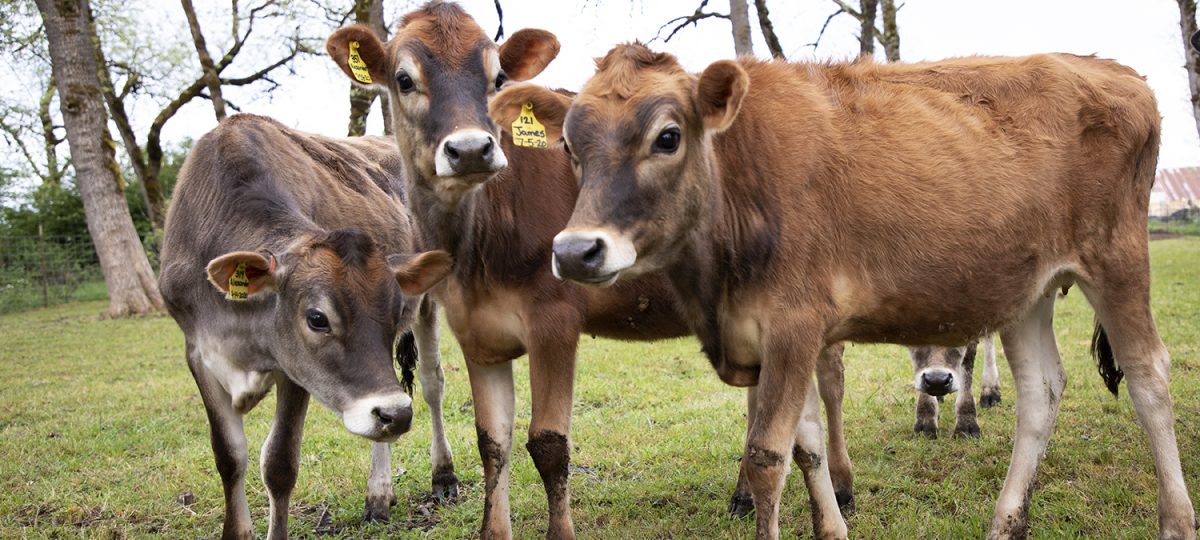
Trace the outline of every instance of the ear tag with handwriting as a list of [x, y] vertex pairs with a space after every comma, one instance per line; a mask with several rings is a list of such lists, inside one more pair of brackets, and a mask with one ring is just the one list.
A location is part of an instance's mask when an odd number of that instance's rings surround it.
[[362, 59], [358, 51], [359, 45], [359, 41], [349, 41], [349, 47], [348, 64], [352, 72], [355, 79], [361, 83], [368, 84], [373, 82], [366, 64]]
[[512, 124], [512, 132], [514, 144], [518, 146], [537, 148], [548, 148], [545, 126], [539, 122], [534, 115], [532, 103], [525, 103], [520, 114]]
[[246, 301], [248, 298], [248, 291], [249, 281], [246, 274], [246, 267], [245, 263], [239, 263], [234, 271], [229, 278], [228, 283], [228, 288], [227, 299], [235, 301]]

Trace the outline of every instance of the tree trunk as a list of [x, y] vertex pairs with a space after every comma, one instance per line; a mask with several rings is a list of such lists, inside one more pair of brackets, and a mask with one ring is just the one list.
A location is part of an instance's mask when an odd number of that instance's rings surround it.
[[889, 62], [896, 62], [900, 60], [900, 38], [896, 21], [896, 9], [894, 0], [880, 0], [882, 5], [883, 28], [880, 40], [884, 47], [886, 56]]
[[860, 37], [860, 51], [859, 56], [864, 57], [874, 54], [875, 31], [875, 22], [877, 10], [878, 0], [861, 0]]
[[84, 206], [89, 232], [96, 249], [109, 294], [108, 316], [116, 317], [162, 310], [163, 304], [154, 275], [134, 227], [125, 199], [118, 167], [114, 159], [115, 145], [107, 131], [107, 116], [101, 96], [95, 53], [87, 30], [92, 16], [87, 0], [35, 0], [44, 22], [51, 60], [77, 183]]
[[732, 27], [732, 31], [735, 50], [735, 54], [739, 56], [754, 56], [752, 40], [752, 36], [750, 28], [748, 6], [746, 0], [730, 0], [730, 19]]
[[782, 59], [786, 58], [774, 29], [770, 19], [768, 9], [766, 5], [766, 0], [755, 0], [755, 4], [760, 27], [762, 33], [770, 51], [772, 57]]
[[206, 42], [202, 32], [191, 0], [180, 0], [188, 22], [194, 43], [205, 77], [216, 118], [219, 122], [226, 117], [225, 106], [221, 91], [221, 82], [214, 63], [207, 49]]
[[1180, 24], [1184, 48], [1185, 66], [1187, 72], [1193, 113], [1197, 126], [1198, 133], [1200, 133], [1200, 53], [1191, 44], [1191, 38], [1197, 31], [1196, 11], [1197, 5], [1196, 0], [1178, 0], [1181, 17]]
[[[366, 134], [367, 120], [371, 107], [377, 96], [380, 98], [385, 134], [392, 134], [391, 126], [390, 109], [386, 93], [380, 93], [373, 89], [367, 89], [351, 84], [349, 96], [351, 109], [350, 113], [348, 131], [348, 136], [360, 136]], [[370, 26], [376, 33], [381, 40], [387, 41], [387, 33], [383, 11], [383, 0], [355, 0], [354, 14], [356, 22]]]

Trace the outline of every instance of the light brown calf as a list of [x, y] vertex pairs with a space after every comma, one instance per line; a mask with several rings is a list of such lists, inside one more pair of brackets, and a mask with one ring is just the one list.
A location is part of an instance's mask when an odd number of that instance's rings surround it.
[[999, 329], [1016, 384], [1018, 423], [1012, 461], [991, 522], [991, 538], [1024, 537], [1035, 471], [1051, 434], [1065, 381], [1052, 328], [1055, 290], [1076, 282], [1097, 311], [1101, 372], [1114, 392], [1122, 368], [1141, 423], [1150, 440], [1158, 478], [1160, 536], [1194, 539], [1196, 522], [1179, 463], [1168, 384], [1169, 357], [1150, 315], [1146, 212], [1159, 143], [1159, 116], [1148, 85], [1133, 71], [1110, 61], [1067, 55], [1040, 55], [1022, 58], [969, 58], [917, 64], [794, 64], [750, 60], [714, 62], [699, 77], [685, 72], [674, 58], [631, 43], [613, 48], [573, 102], [531, 86], [513, 86], [492, 102], [502, 123], [529, 101], [557, 101], [566, 144], [574, 157], [581, 188], [574, 213], [553, 247], [557, 275], [593, 285], [619, 284], [649, 272], [667, 271], [691, 325], [722, 380], [737, 385], [759, 384], [758, 407], [745, 449], [760, 538], [778, 537], [777, 516], [789, 450], [804, 473], [813, 504], [814, 530], [819, 537], [846, 537], [826, 468], [812, 377], [819, 350], [841, 340], [954, 346]]
[[269, 538], [287, 538], [288, 502], [298, 474], [300, 442], [310, 394], [339, 415], [348, 431], [374, 441], [365, 517], [386, 518], [393, 497], [387, 444], [409, 430], [412, 416], [411, 398], [396, 377], [392, 353], [400, 333], [413, 326], [419, 347], [423, 387], [437, 385], [438, 403], [429, 403], [434, 419], [434, 463], [452, 462], [441, 426], [440, 381], [427, 381], [426, 372], [440, 372], [435, 308], [422, 294], [449, 273], [451, 261], [445, 252], [414, 253], [421, 245], [405, 207], [397, 152], [385, 138], [333, 139], [295, 131], [262, 116], [233, 115], [199, 140], [191, 150], [182, 169], [167, 217], [159, 285], [170, 312], [184, 333], [187, 360], [208, 414], [212, 447], [225, 494], [223, 539], [255, 537], [245, 493], [247, 443], [242, 419], [275, 385], [278, 398], [275, 417], [260, 458], [270, 504]]

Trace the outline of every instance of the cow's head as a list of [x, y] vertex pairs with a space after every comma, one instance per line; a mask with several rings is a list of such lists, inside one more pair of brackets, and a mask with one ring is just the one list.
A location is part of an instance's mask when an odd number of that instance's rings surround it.
[[207, 266], [209, 281], [232, 302], [272, 302], [272, 312], [270, 350], [259, 353], [274, 358], [278, 368], [322, 403], [339, 414], [350, 432], [378, 441], [392, 440], [409, 429], [412, 415], [411, 399], [398, 382], [393, 365], [393, 348], [399, 334], [410, 326], [419, 296], [446, 276], [452, 267], [449, 254], [439, 251], [385, 257], [369, 236], [355, 230], [340, 230], [330, 233], [307, 236], [293, 244], [286, 253], [231, 252], [213, 259]]
[[394, 38], [383, 44], [367, 26], [357, 25], [340, 29], [327, 40], [327, 51], [354, 83], [385, 90], [390, 98], [395, 136], [402, 152], [416, 170], [415, 184], [431, 190], [448, 204], [456, 204], [464, 193], [488, 179], [508, 164], [500, 143], [500, 128], [488, 118], [487, 102], [508, 80], [519, 81], [538, 75], [557, 54], [560, 46], [553, 33], [528, 29], [516, 32], [499, 48], [457, 4], [434, 1], [402, 18]]
[[[914, 370], [914, 386], [918, 391], [935, 397], [939, 397], [959, 390], [962, 378], [971, 376], [964, 372], [964, 359], [968, 353], [968, 347], [954, 347], [925, 346], [921, 347], [908, 347]], [[968, 354], [974, 355], [974, 350]]]
[[[587, 284], [606, 286], [620, 278], [657, 270], [667, 265], [705, 214], [712, 214], [716, 178], [711, 163], [711, 136], [732, 124], [748, 87], [748, 77], [737, 63], [725, 61], [712, 64], [698, 78], [684, 71], [672, 55], [653, 52], [640, 43], [619, 45], [597, 61], [597, 72], [572, 102], [530, 85], [514, 85], [492, 100], [493, 116], [503, 122], [521, 102], [543, 107], [538, 117], [553, 135], [560, 132], [580, 183], [580, 194], [568, 226], [553, 240], [554, 270], [557, 276]], [[559, 125], [551, 125], [554, 118], [564, 119]]]

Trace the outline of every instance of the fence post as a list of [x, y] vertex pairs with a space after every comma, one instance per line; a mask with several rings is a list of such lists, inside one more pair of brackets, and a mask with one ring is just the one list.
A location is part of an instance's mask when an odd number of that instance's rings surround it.
[[49, 307], [48, 288], [48, 282], [46, 265], [43, 246], [44, 241], [43, 226], [39, 222], [38, 227], [38, 235], [37, 246], [40, 271], [40, 279], [42, 287], [43, 307]]

